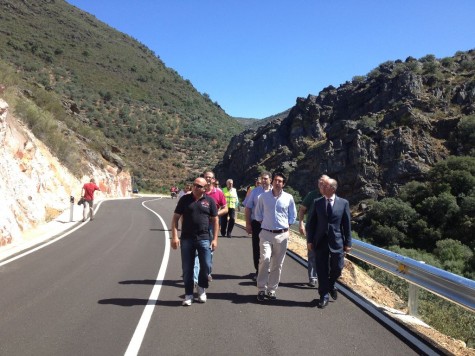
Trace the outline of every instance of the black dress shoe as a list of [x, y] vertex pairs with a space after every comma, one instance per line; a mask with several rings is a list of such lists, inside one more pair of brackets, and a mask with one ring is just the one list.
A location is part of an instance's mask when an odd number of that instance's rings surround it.
[[325, 297], [321, 298], [320, 299], [318, 302], [317, 306], [321, 309], [325, 308], [328, 304], [329, 303], [328, 298], [323, 298]]
[[333, 300], [336, 300], [338, 297], [338, 292], [337, 288], [332, 288], [334, 289], [331, 289], [329, 293]]

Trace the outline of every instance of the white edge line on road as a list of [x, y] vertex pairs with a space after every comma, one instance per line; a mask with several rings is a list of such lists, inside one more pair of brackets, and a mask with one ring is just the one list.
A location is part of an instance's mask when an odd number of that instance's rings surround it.
[[163, 281], [169, 260], [170, 250], [170, 242], [168, 229], [166, 224], [162, 217], [154, 211], [146, 206], [145, 203], [159, 199], [155, 199], [153, 200], [145, 201], [141, 204], [143, 206], [157, 216], [161, 222], [165, 235], [165, 249], [163, 259], [157, 276], [156, 281], [144, 310], [127, 349], [124, 355], [127, 356], [133, 356], [137, 355], [141, 346], [153, 312], [160, 293]]
[[[16, 260], [35, 252], [56, 242], [67, 236], [83, 226], [83, 225], [87, 223], [87, 221], [81, 223], [77, 226], [69, 230], [65, 233], [59, 236], [58, 237], [48, 241], [45, 243], [40, 243], [38, 246], [28, 250], [25, 252], [15, 256], [0, 263], [0, 267], [1, 267]], [[94, 210], [94, 214], [96, 214], [99, 208], [103, 201], [100, 201]]]

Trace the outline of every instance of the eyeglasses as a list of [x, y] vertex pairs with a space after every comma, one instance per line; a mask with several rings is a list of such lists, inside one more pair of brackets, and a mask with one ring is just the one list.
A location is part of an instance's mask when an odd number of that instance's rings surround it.
[[192, 185], [197, 188], [202, 189], [205, 187], [201, 185], [195, 183], [195, 184]]

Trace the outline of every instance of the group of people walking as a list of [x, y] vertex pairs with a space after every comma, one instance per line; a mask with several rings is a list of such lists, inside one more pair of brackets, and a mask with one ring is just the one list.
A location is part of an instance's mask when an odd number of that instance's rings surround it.
[[[213, 184], [216, 180], [213, 172], [209, 171], [194, 180], [190, 194], [184, 194], [178, 201], [172, 220], [172, 249], [181, 249], [181, 254], [185, 295], [183, 305], [188, 306], [193, 303], [195, 286], [197, 293], [196, 300], [203, 303], [207, 301], [206, 290], [211, 280], [212, 254], [218, 244], [218, 230], [224, 236], [231, 237], [238, 200], [237, 193], [232, 180], [228, 179], [222, 191]], [[318, 189], [309, 193], [303, 200], [298, 213], [300, 232], [307, 237], [309, 286], [318, 288], [317, 307], [323, 308], [327, 307], [330, 297], [336, 301], [338, 294], [335, 284], [342, 272], [345, 253], [351, 250], [351, 233], [349, 201], [336, 196], [337, 184], [336, 180], [324, 175], [318, 179]], [[262, 172], [255, 188], [250, 191], [243, 202], [246, 220], [246, 232], [252, 236], [253, 261], [255, 270], [253, 277], [257, 285], [257, 302], [276, 299], [289, 239], [289, 228], [297, 219], [296, 205], [292, 195], [283, 191], [288, 179], [282, 172]], [[178, 236], [178, 220], [182, 220], [181, 237]], [[303, 222], [307, 214], [307, 224]]]

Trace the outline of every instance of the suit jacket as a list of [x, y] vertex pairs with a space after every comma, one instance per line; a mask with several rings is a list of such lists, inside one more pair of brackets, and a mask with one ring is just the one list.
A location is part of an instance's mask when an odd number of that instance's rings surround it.
[[307, 239], [307, 243], [312, 243], [315, 250], [327, 243], [331, 252], [343, 252], [343, 246], [351, 247], [352, 242], [351, 231], [351, 217], [350, 213], [349, 202], [335, 195], [335, 199], [332, 210], [332, 216], [328, 218], [326, 210], [326, 197], [317, 198], [314, 202], [313, 212], [309, 218], [306, 225]]

